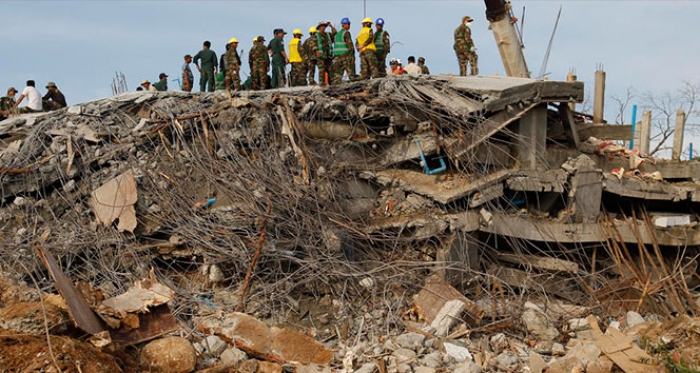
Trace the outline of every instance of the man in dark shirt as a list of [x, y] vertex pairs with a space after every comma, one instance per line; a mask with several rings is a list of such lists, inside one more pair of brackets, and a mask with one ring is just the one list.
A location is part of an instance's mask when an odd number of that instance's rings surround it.
[[[200, 73], [200, 91], [203, 92], [207, 91], [212, 92], [214, 91], [215, 81], [215, 76], [218, 72], [218, 61], [215, 52], [210, 49], [211, 44], [208, 40], [203, 43], [203, 49], [194, 56], [193, 61]], [[200, 67], [199, 62], [200, 58], [202, 62]]]
[[153, 84], [157, 91], [167, 91], [168, 89], [167, 84], [167, 80], [168, 76], [164, 73], [160, 73], [159, 76], [159, 81]]
[[270, 42], [267, 48], [268, 52], [272, 60], [272, 88], [283, 88], [286, 83], [286, 65], [289, 61], [285, 51], [283, 38], [286, 33], [283, 29], [276, 29], [273, 31], [274, 37]]
[[57, 87], [55, 82], [49, 82], [46, 87], [47, 91], [46, 95], [42, 99], [42, 104], [44, 111], [48, 111], [55, 110], [66, 107], [67, 105], [64, 95], [60, 91]]

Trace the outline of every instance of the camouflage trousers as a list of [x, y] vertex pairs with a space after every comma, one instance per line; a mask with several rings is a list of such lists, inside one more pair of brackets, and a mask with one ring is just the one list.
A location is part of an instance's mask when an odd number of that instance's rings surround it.
[[371, 77], [378, 77], [378, 66], [376, 52], [371, 50], [366, 50], [360, 53], [361, 63], [361, 69], [360, 78], [364, 80], [368, 79]]
[[306, 75], [306, 61], [300, 62], [291, 63], [290, 82], [290, 86], [307, 86]]
[[51, 111], [61, 109], [63, 106], [56, 102], [55, 101], [43, 99], [42, 101], [42, 105], [43, 111]]
[[347, 54], [336, 56], [333, 65], [332, 84], [340, 84], [342, 80], [344, 73], [347, 73], [349, 81], [356, 81], [356, 72], [355, 59], [353, 54], [347, 52]]
[[377, 52], [376, 54], [377, 62], [377, 77], [386, 77], [387, 66], [386, 65], [386, 60], [387, 54], [383, 52], [381, 53]]
[[235, 70], [227, 70], [225, 78], [225, 83], [226, 89], [231, 90], [240, 90], [240, 80], [239, 71]]
[[251, 70], [250, 81], [250, 90], [259, 90], [266, 89], [267, 83], [267, 67], [264, 65], [256, 66], [254, 65]]
[[332, 72], [333, 60], [331, 59], [323, 59], [317, 61], [318, 71], [318, 80], [320, 86], [326, 86], [326, 76], [327, 74], [329, 83], [332, 79], [331, 74], [332, 76]]
[[314, 79], [317, 67], [317, 62], [314, 58], [314, 60], [307, 60], [306, 63], [306, 73], [308, 77], [308, 84], [311, 85], [315, 85], [316, 83], [315, 79]]
[[479, 75], [478, 62], [478, 57], [476, 53], [467, 53], [465, 54], [458, 54], [458, 58], [460, 70], [460, 76], [467, 76], [467, 65], [469, 64], [471, 68], [470, 75]]

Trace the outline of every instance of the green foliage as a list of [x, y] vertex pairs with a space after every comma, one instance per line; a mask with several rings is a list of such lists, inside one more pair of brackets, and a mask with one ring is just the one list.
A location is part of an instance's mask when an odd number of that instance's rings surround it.
[[679, 356], [672, 354], [672, 350], [671, 346], [663, 341], [655, 344], [651, 342], [647, 335], [643, 335], [640, 339], [640, 345], [648, 354], [652, 356], [652, 361], [639, 361], [647, 364], [658, 363], [663, 364], [669, 373], [700, 373], [697, 367], [691, 367]]

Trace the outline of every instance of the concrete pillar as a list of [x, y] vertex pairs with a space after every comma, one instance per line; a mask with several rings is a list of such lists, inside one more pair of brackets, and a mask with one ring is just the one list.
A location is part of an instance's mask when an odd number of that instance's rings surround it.
[[491, 21], [490, 26], [492, 31], [503, 62], [504, 67], [508, 76], [513, 77], [530, 78], [530, 73], [522, 50], [522, 46], [515, 28], [511, 22], [510, 18], [506, 17], [497, 21]]
[[650, 150], [651, 125], [652, 121], [652, 112], [649, 110], [644, 110], [643, 115], [640, 127], [640, 132], [639, 147], [638, 149], [640, 154], [648, 155]]
[[[573, 74], [574, 73], [570, 71], [567, 75], [567, 82], [576, 82], [577, 80], [577, 76]], [[576, 109], [576, 102], [574, 101], [570, 101], [568, 104], [569, 107], [571, 111], [575, 111]]]
[[[437, 250], [436, 261], [443, 263], [436, 269], [436, 274], [444, 279], [453, 286], [458, 289], [464, 289], [464, 285], [473, 277], [473, 273], [464, 272], [464, 268], [476, 272], [481, 272], [480, 254], [480, 249], [483, 245], [479, 242], [477, 232], [470, 232], [458, 231]], [[455, 267], [446, 269], [445, 263], [449, 267], [449, 263], [461, 263]]]
[[606, 75], [605, 71], [597, 70], [595, 73], [595, 75], [594, 107], [593, 119], [594, 123], [603, 123], [604, 119], [604, 110], [605, 88], [605, 79]]
[[675, 127], [674, 136], [674, 140], [672, 154], [672, 160], [680, 160], [683, 148], [684, 128], [685, 128], [686, 114], [681, 108], [677, 112]]
[[516, 154], [522, 170], [536, 170], [542, 167], [538, 166], [546, 164], [546, 155], [547, 115], [547, 104], [541, 104], [532, 109], [527, 113], [520, 120], [516, 130]]

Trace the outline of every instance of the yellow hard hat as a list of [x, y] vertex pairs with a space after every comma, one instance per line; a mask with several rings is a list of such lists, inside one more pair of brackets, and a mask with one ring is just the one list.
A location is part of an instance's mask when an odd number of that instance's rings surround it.
[[309, 32], [310, 33], [316, 33], [317, 31], [316, 27], [310, 27]]
[[238, 43], [238, 39], [234, 37], [235, 38], [231, 38], [228, 43], [230, 44], [233, 43]]
[[373, 23], [372, 19], [370, 18], [364, 18], [361, 23]]
[[292, 34], [295, 35], [303, 35], [302, 31], [299, 29], [294, 29]]

